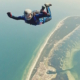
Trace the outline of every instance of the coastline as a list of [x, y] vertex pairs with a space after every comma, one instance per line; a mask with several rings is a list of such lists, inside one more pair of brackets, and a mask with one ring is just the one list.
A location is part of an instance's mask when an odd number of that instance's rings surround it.
[[44, 43], [41, 47], [34, 60], [32, 63], [32, 66], [31, 66], [27, 75], [26, 80], [29, 80], [32, 72], [37, 62], [37, 61], [39, 58], [41, 54], [41, 53], [46, 45], [49, 39], [52, 35], [53, 33], [54, 35], [54, 32], [62, 26], [64, 21], [65, 20], [70, 17], [72, 16], [69, 16], [63, 19], [57, 24], [55, 29], [49, 34]]

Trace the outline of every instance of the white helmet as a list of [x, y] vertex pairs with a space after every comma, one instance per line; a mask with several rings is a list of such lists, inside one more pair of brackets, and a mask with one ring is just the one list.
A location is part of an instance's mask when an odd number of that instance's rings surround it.
[[[25, 16], [26, 20], [31, 20], [32, 17], [33, 17], [33, 12], [30, 9], [27, 9], [24, 11], [24, 16]], [[30, 15], [30, 17], [28, 17]], [[31, 14], [31, 15], [30, 14]]]

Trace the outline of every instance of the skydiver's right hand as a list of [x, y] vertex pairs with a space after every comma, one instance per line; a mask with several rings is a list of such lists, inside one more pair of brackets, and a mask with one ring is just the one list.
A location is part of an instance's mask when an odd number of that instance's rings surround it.
[[12, 15], [11, 12], [7, 12], [8, 17], [10, 17], [11, 19]]

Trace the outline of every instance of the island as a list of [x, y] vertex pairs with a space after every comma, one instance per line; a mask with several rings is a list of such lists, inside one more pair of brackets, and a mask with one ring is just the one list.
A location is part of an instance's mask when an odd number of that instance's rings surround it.
[[27, 80], [79, 80], [79, 73], [77, 73], [77, 71], [76, 66], [80, 65], [80, 64], [76, 63], [77, 61], [75, 63], [74, 59], [76, 52], [79, 52], [80, 48], [80, 16], [69, 16], [59, 22], [56, 27], [50, 34], [47, 38], [43, 45], [42, 46], [37, 54], [36, 58], [34, 60], [32, 65], [26, 78], [24, 79]]

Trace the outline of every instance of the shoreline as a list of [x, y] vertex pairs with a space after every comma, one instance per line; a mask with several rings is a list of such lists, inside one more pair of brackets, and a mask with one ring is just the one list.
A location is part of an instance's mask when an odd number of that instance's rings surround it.
[[36, 56], [33, 62], [32, 61], [32, 65], [29, 70], [27, 75], [26, 80], [29, 80], [32, 72], [39, 58], [41, 54], [41, 53], [46, 45], [49, 39], [52, 35], [53, 33], [54, 35], [54, 32], [62, 26], [64, 21], [65, 20], [70, 17], [71, 17], [73, 16], [69, 16], [63, 19], [57, 24], [55, 29], [49, 34], [44, 43], [41, 47]]

